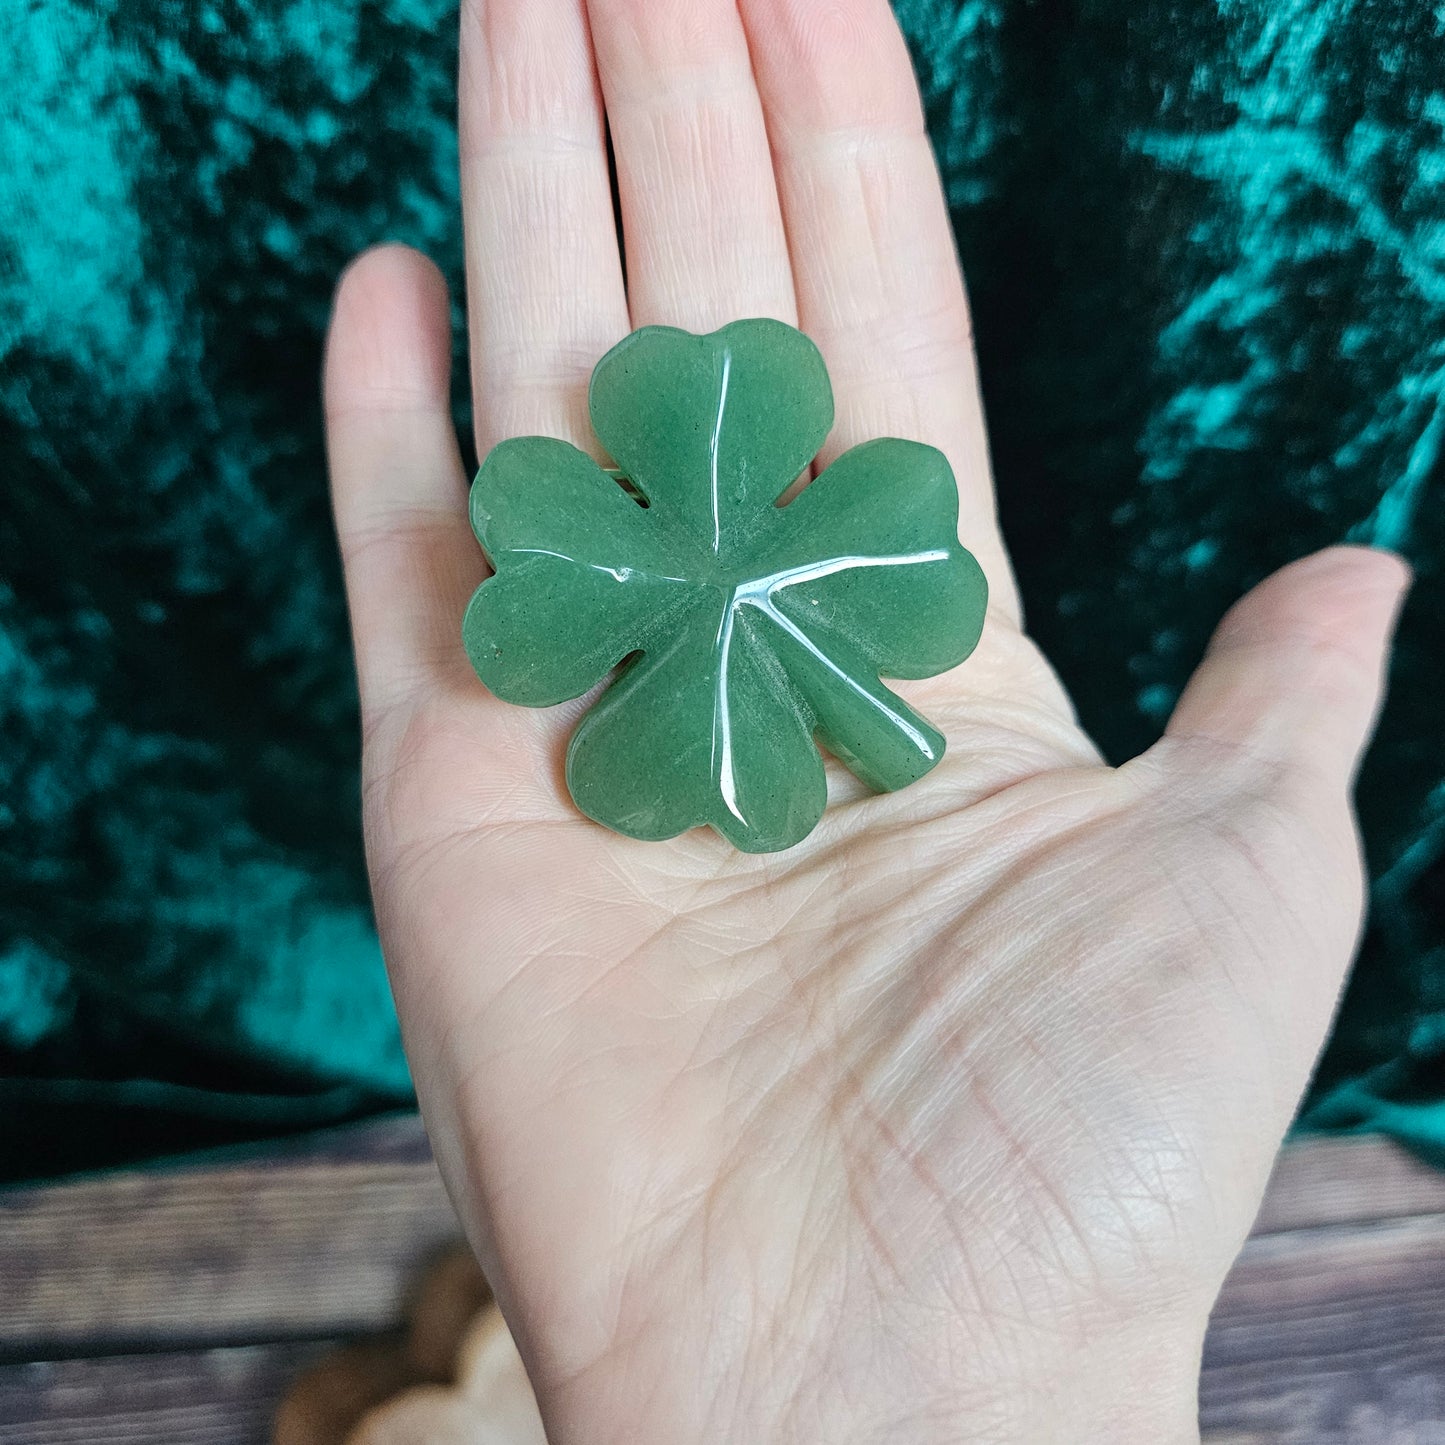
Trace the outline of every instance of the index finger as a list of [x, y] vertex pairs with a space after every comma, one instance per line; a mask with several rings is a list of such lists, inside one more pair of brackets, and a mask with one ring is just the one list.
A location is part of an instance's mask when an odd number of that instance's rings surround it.
[[991, 606], [1017, 619], [1017, 595], [998, 526], [967, 302], [955, 242], [907, 48], [886, 0], [740, 0], [765, 111], [793, 266], [801, 325], [822, 349], [835, 387], [836, 422], [819, 467], [860, 442], [888, 434], [933, 445], [948, 457], [960, 487], [960, 539], [976, 554], [990, 582]]

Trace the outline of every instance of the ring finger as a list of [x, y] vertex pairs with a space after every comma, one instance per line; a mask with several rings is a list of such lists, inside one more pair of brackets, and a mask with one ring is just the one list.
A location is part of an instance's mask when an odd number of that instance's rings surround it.
[[604, 118], [584, 0], [465, 0], [462, 9], [459, 118], [472, 368], [478, 449], [482, 455], [504, 437], [532, 434], [556, 435], [595, 452], [586, 407], [587, 380], [598, 358], [627, 333], [628, 319], [607, 161]]

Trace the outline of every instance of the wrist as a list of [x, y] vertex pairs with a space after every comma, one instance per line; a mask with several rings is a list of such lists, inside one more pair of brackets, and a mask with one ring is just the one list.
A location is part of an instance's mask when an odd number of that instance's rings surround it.
[[1206, 1316], [1183, 1321], [1145, 1316], [1127, 1330], [1101, 1335], [1053, 1367], [1044, 1366], [1016, 1386], [1021, 1415], [1010, 1441], [1074, 1445], [1199, 1445], [1198, 1388]]
[[942, 1346], [922, 1347], [894, 1336], [872, 1359], [795, 1355], [775, 1336], [749, 1343], [721, 1370], [717, 1343], [696, 1340], [699, 1350], [671, 1351], [667, 1365], [620, 1347], [612, 1361], [563, 1387], [545, 1413], [560, 1445], [677, 1445], [737, 1439], [760, 1445], [945, 1445], [1199, 1445], [1198, 1383], [1206, 1313], [1183, 1320], [1145, 1313], [1127, 1327], [1002, 1330], [987, 1337], [971, 1329]]

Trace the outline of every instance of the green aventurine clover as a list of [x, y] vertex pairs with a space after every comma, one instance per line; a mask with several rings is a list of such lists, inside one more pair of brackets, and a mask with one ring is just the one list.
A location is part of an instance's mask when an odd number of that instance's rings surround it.
[[777, 501], [817, 455], [833, 422], [832, 391], [820, 353], [802, 333], [774, 320], [746, 320], [705, 336], [655, 326], [633, 333], [601, 360], [592, 377], [589, 407], [596, 436], [620, 469], [612, 474], [567, 442], [538, 436], [506, 440], [489, 453], [470, 492], [472, 525], [495, 574], [478, 588], [463, 620], [465, 646], [479, 677], [500, 699], [537, 708], [577, 698], [622, 664], [622, 669], [573, 734], [565, 767], [570, 793], [583, 813], [621, 834], [656, 841], [706, 823], [742, 851], [773, 852], [800, 842], [820, 820], [826, 801], [825, 772], [815, 738], [875, 790], [895, 790], [924, 776], [942, 757], [945, 739], [878, 679], [931, 677], [962, 662], [980, 638], [987, 586], [975, 559], [957, 542], [957, 487], [945, 456], [931, 447], [896, 439], [874, 440], [849, 450], [784, 507]]

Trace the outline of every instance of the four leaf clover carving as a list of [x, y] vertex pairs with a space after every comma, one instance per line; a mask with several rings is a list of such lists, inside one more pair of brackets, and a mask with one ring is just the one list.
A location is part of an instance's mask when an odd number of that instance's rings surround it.
[[495, 573], [478, 588], [463, 619], [464, 643], [479, 677], [502, 700], [540, 708], [578, 697], [619, 671], [574, 732], [567, 755], [567, 786], [581, 811], [611, 829], [639, 839], [665, 839], [704, 823], [745, 852], [775, 851], [800, 842], [820, 820], [827, 797], [819, 742], [873, 789], [893, 790], [922, 778], [943, 756], [944, 737], [879, 680], [933, 676], [962, 662], [980, 637], [988, 591], [980, 567], [957, 540], [958, 490], [945, 456], [919, 443], [887, 438], [854, 446], [785, 504], [778, 502], [820, 451], [833, 420], [832, 390], [821, 355], [808, 337], [778, 321], [747, 319], [704, 337], [662, 326], [636, 331], [605, 356], [593, 374], [589, 399], [593, 430], [619, 470], [609, 473], [583, 451], [555, 438], [525, 437], [504, 441], [489, 453], [471, 489], [471, 524]]

